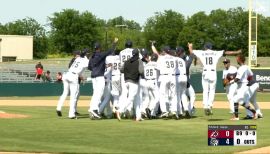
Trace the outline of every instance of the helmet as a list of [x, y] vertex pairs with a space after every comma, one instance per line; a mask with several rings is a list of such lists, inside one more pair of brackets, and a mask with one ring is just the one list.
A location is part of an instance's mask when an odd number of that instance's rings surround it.
[[125, 44], [125, 47], [128, 48], [132, 48], [132, 46], [133, 44], [131, 40], [127, 40]]

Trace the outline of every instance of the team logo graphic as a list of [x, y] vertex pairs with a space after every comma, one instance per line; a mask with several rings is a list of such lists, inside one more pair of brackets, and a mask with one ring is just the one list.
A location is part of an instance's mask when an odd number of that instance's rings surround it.
[[214, 138], [211, 138], [210, 143], [210, 145], [214, 146], [218, 146], [219, 142], [218, 139]]
[[210, 138], [218, 138], [216, 137], [220, 134], [216, 131], [215, 131], [211, 133]]

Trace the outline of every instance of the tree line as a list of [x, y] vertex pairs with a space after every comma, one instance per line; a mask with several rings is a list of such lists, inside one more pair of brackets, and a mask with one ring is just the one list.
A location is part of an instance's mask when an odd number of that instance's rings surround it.
[[[164, 45], [169, 45], [172, 49], [180, 45], [187, 49], [186, 44], [191, 41], [196, 49], [202, 49], [204, 42], [212, 42], [213, 48], [219, 50], [234, 50], [241, 49], [246, 56], [248, 53], [248, 12], [239, 7], [226, 10], [219, 9], [211, 11], [209, 15], [204, 12], [198, 12], [189, 17], [185, 18], [181, 13], [171, 10], [166, 10], [163, 12], [156, 12], [153, 16], [148, 18], [144, 26], [132, 20], [125, 19], [121, 16], [106, 20], [100, 19], [90, 12], [86, 11], [82, 12], [72, 9], [65, 9], [60, 12], [55, 12], [52, 16], [48, 18], [49, 23], [46, 25], [42, 25], [32, 18], [27, 18], [8, 23], [3, 25], [0, 22], [0, 34], [5, 35], [33, 35], [34, 39], [34, 58], [46, 58], [47, 54], [62, 53], [71, 53], [75, 50], [80, 50], [86, 48], [92, 49], [94, 43], [98, 41], [102, 44], [103, 49], [107, 49], [114, 37], [119, 37], [119, 42], [118, 49], [123, 49], [125, 40], [132, 40], [136, 47], [140, 47], [150, 48], [149, 40], [156, 40], [158, 49]], [[259, 15], [258, 18], [258, 56], [270, 56], [270, 17]]]

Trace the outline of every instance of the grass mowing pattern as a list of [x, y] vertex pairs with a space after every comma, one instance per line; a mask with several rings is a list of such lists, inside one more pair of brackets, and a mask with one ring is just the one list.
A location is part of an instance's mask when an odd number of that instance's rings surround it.
[[[67, 114], [67, 108], [63, 109], [64, 113], [62, 118], [57, 117], [55, 111], [55, 107], [1, 107], [1, 110], [10, 113], [18, 113], [32, 116], [26, 119], [0, 119], [0, 151], [44, 152], [57, 153], [231, 153], [270, 145], [270, 127], [269, 122], [270, 110], [263, 110], [265, 118], [260, 120], [232, 121], [228, 120], [230, 116], [227, 109], [215, 109], [213, 117], [204, 117], [202, 108], [197, 110], [197, 117], [192, 119], [174, 120], [146, 120], [142, 122], [137, 122], [130, 120], [124, 120], [119, 123], [116, 119], [110, 120], [89, 120], [87, 113], [87, 108], [80, 108], [78, 109], [86, 114], [79, 119], [75, 120], [71, 120], [65, 117]], [[258, 127], [257, 131], [258, 135], [258, 143], [256, 147], [207, 147], [207, 124], [256, 124]], [[240, 112], [244, 113], [242, 108]], [[242, 113], [240, 116], [245, 116]]]

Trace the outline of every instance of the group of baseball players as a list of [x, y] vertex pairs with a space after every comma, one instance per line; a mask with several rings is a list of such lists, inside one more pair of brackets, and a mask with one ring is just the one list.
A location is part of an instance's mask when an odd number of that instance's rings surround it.
[[[72, 119], [76, 119], [79, 114], [77, 111], [77, 103], [79, 96], [79, 83], [82, 78], [82, 74], [87, 67], [91, 72], [91, 78], [93, 86], [93, 92], [88, 111], [91, 119], [111, 118], [115, 116], [119, 121], [123, 118], [141, 121], [145, 119], [168, 118], [178, 119], [185, 118], [191, 118], [195, 112], [195, 93], [190, 81], [191, 81], [189, 69], [194, 59], [198, 57], [203, 65], [202, 77], [203, 95], [203, 106], [206, 116], [214, 114], [212, 110], [217, 79], [216, 74], [216, 66], [220, 57], [226, 55], [238, 54], [242, 51], [213, 51], [211, 43], [206, 43], [203, 50], [194, 50], [191, 43], [188, 44], [189, 54], [185, 54], [184, 48], [180, 46], [173, 50], [168, 46], [164, 46], [161, 52], [158, 52], [155, 46], [155, 42], [151, 41], [152, 54], [145, 49], [132, 48], [133, 44], [131, 40], [126, 41], [124, 50], [120, 51], [116, 51], [117, 38], [115, 38], [111, 49], [105, 52], [101, 52], [101, 45], [95, 42], [93, 54], [88, 59], [86, 55], [88, 51], [74, 52], [75, 56], [70, 63], [68, 71], [63, 74], [63, 93], [59, 99], [56, 111], [58, 116], [62, 116], [61, 109], [66, 98], [70, 93], [70, 105], [68, 118]], [[252, 72], [244, 63], [243, 56], [238, 56], [237, 60], [240, 66], [238, 70], [229, 64], [230, 60], [226, 58], [223, 62], [225, 66], [223, 73], [224, 84], [230, 104], [230, 110], [234, 116], [231, 120], [239, 120], [238, 113], [238, 104], [244, 106], [247, 110], [247, 117], [255, 118], [263, 116], [256, 101], [256, 91], [259, 85], [252, 80]], [[255, 110], [250, 108], [249, 102], [253, 103]]]

